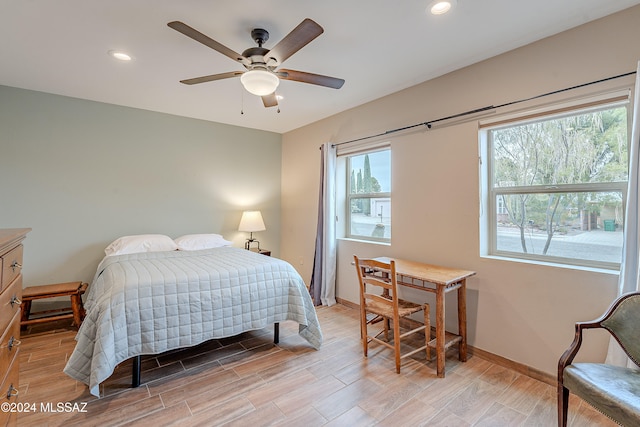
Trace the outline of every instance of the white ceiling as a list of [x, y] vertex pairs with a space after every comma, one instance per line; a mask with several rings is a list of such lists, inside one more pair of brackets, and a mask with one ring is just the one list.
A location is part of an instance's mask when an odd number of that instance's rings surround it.
[[[428, 0], [130, 0], [0, 0], [0, 84], [282, 133], [504, 52], [640, 3], [638, 0], [459, 0], [456, 8], [447, 15], [435, 16], [425, 13]], [[166, 26], [172, 20], [182, 21], [237, 52], [255, 46], [250, 36], [251, 29], [259, 27], [269, 30], [270, 38], [264, 47], [271, 48], [307, 16], [319, 23], [325, 32], [285, 62], [283, 67], [346, 79], [343, 89], [336, 90], [292, 81], [282, 81], [278, 91], [285, 98], [279, 102], [281, 112], [263, 107], [260, 98], [244, 92], [238, 78], [187, 86], [178, 82], [182, 79], [244, 69], [241, 65]], [[126, 50], [135, 58], [129, 63], [117, 62], [106, 53], [112, 49]]]

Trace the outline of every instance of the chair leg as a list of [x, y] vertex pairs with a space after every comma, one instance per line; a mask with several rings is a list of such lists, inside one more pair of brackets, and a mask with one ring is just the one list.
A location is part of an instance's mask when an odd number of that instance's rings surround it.
[[568, 410], [569, 390], [562, 385], [563, 384], [558, 384], [558, 427], [566, 427], [568, 418]]
[[361, 325], [361, 336], [363, 347], [363, 351], [364, 357], [368, 357], [368, 332], [366, 315], [366, 311], [362, 306], [361, 311], [361, 317], [360, 321]]
[[396, 371], [399, 375], [400, 371], [401, 360], [400, 345], [401, 343], [400, 336], [399, 319], [394, 319], [393, 326], [393, 337], [394, 341], [395, 357]]

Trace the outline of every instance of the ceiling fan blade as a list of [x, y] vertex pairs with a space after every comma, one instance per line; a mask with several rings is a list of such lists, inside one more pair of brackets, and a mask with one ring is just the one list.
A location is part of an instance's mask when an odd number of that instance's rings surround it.
[[172, 21], [167, 24], [168, 26], [181, 33], [205, 45], [230, 58], [245, 65], [250, 65], [250, 60], [244, 57], [238, 53], [216, 41], [180, 21]]
[[321, 75], [300, 71], [283, 69], [276, 72], [279, 78], [286, 80], [290, 80], [322, 86], [336, 89], [340, 89], [343, 85], [345, 81], [342, 79]]
[[284, 61], [324, 32], [323, 28], [313, 20], [308, 18], [303, 21], [269, 51], [265, 56], [266, 60], [272, 59], [276, 61], [278, 66], [284, 62]]
[[273, 93], [268, 95], [262, 96], [262, 100], [265, 107], [270, 108], [268, 107], [273, 107], [278, 105], [277, 97], [275, 93], [276, 92]]
[[234, 72], [229, 72], [217, 74], [182, 80], [179, 82], [185, 84], [190, 85], [208, 82], [223, 79], [236, 77], [241, 75], [244, 73], [241, 71], [232, 71]]

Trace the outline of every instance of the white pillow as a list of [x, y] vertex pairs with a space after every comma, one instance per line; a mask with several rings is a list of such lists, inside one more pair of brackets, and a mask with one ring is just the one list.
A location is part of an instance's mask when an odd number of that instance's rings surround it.
[[177, 245], [179, 250], [189, 251], [190, 250], [197, 250], [215, 248], [232, 245], [232, 242], [225, 240], [220, 234], [194, 234], [190, 235], [184, 235], [173, 240]]
[[147, 235], [140, 235], [124, 236], [119, 238], [106, 247], [105, 252], [106, 256], [146, 252], [173, 251], [178, 249], [177, 245], [169, 236], [157, 234], [149, 234]]

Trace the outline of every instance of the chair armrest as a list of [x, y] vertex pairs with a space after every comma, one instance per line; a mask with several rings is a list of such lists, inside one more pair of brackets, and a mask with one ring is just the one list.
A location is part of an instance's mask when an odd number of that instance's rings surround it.
[[563, 381], [563, 372], [566, 366], [571, 364], [573, 360], [580, 348], [582, 343], [583, 329], [588, 329], [603, 328], [601, 322], [604, 316], [596, 320], [585, 322], [577, 322], [575, 325], [575, 334], [574, 339], [570, 346], [563, 354], [559, 360], [558, 365], [558, 380], [561, 385]]

